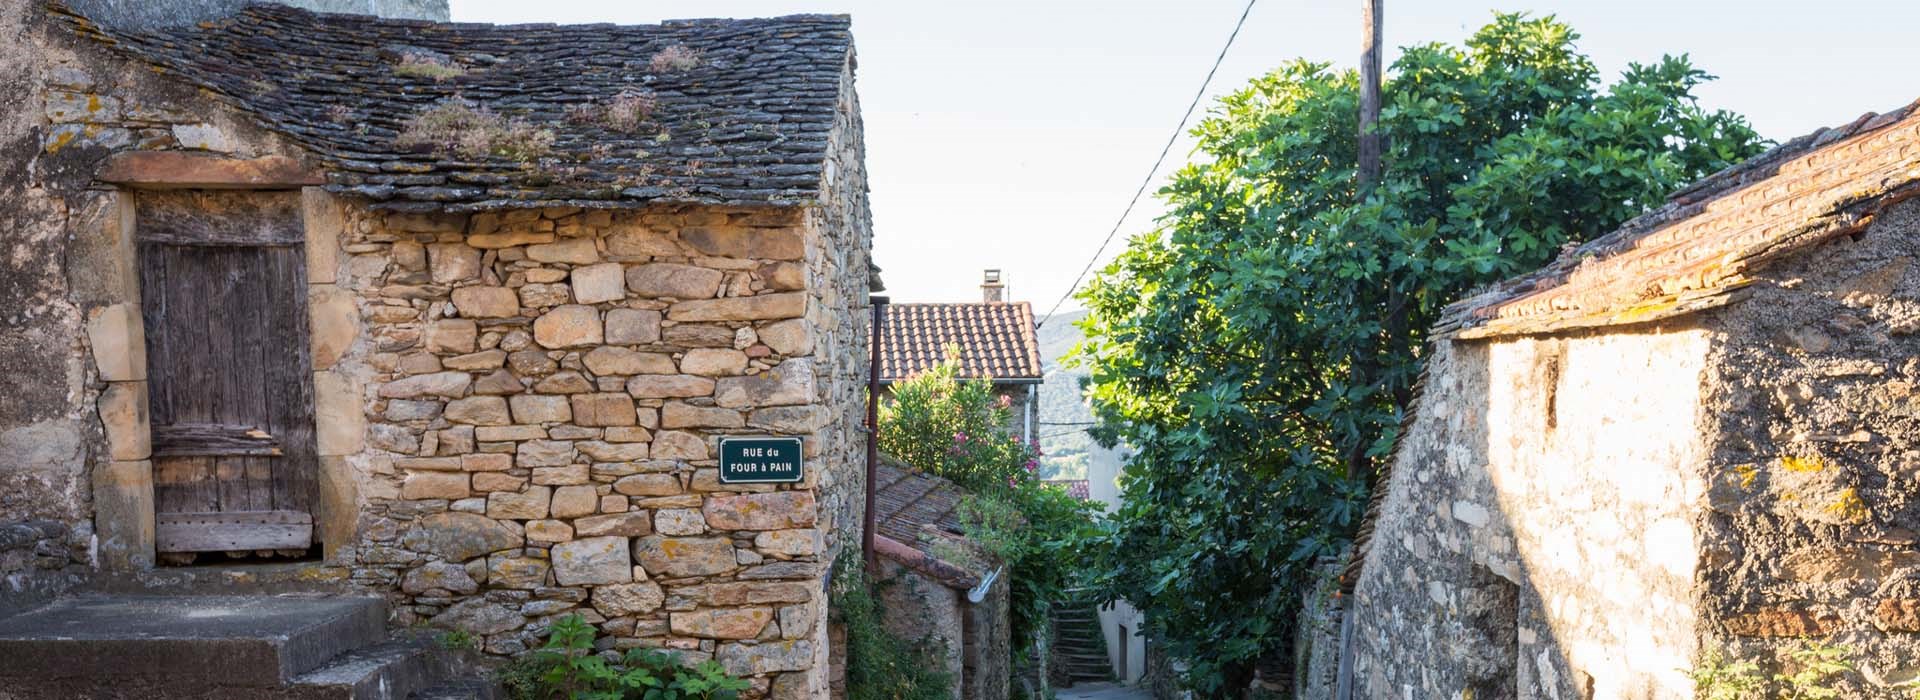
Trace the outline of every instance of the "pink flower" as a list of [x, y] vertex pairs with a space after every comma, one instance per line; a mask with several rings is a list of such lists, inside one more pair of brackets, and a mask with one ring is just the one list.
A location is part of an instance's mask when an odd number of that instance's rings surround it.
[[1007, 395], [1002, 395], [998, 397], [998, 406], [1001, 408], [1006, 408], [1010, 406], [1011, 402], [1011, 397]]
[[953, 437], [956, 444], [964, 443], [968, 440], [968, 436], [961, 432], [956, 432]]

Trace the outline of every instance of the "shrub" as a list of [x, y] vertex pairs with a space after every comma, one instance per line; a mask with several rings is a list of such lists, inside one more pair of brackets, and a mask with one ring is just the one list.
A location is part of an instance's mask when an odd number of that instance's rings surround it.
[[660, 50], [651, 57], [649, 64], [651, 71], [657, 73], [674, 73], [687, 71], [701, 66], [704, 62], [700, 54], [696, 51], [684, 45], [673, 45]]
[[675, 657], [657, 650], [635, 649], [614, 660], [595, 652], [596, 629], [575, 613], [554, 622], [546, 645], [504, 669], [498, 678], [513, 700], [733, 700], [751, 684], [727, 674], [717, 662], [709, 660], [688, 668]]
[[833, 580], [830, 605], [837, 622], [844, 626], [847, 646], [846, 685], [849, 700], [945, 700], [951, 696], [954, 679], [945, 670], [943, 649], [928, 639], [906, 640], [894, 634], [883, 625], [880, 605], [874, 593], [878, 584], [870, 579], [854, 554], [849, 551], [836, 565], [840, 572]]
[[486, 108], [472, 102], [455, 98], [446, 100], [421, 110], [408, 120], [400, 134], [395, 139], [395, 145], [402, 147], [427, 146], [441, 153], [452, 153], [471, 159], [492, 155], [528, 163], [551, 154], [555, 136], [550, 130], [536, 127], [520, 119], [509, 120]]
[[[1855, 652], [1847, 645], [1832, 645], [1804, 639], [1800, 644], [1786, 651], [1784, 668], [1770, 677], [1763, 676], [1759, 664], [1752, 662], [1728, 662], [1718, 650], [1708, 650], [1688, 674], [1695, 683], [1697, 697], [1701, 700], [1750, 700], [1763, 697], [1773, 700], [1836, 700], [1844, 695], [1834, 685], [1841, 675], [1855, 669], [1848, 657]], [[1765, 694], [1771, 680], [1773, 694]]]
[[399, 76], [410, 77], [430, 78], [436, 81], [441, 81], [465, 75], [468, 71], [465, 67], [446, 59], [427, 55], [410, 53], [402, 56], [394, 68], [394, 73]]

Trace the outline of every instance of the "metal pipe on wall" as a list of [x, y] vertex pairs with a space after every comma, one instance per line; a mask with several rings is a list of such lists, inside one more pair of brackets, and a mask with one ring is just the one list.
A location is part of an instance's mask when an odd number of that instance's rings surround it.
[[879, 461], [878, 444], [878, 407], [881, 382], [881, 348], [884, 335], [884, 310], [889, 301], [888, 296], [869, 296], [872, 310], [870, 330], [870, 361], [869, 390], [866, 425], [868, 430], [864, 520], [863, 527], [863, 555], [868, 571], [873, 572], [875, 565], [875, 539], [877, 531], [876, 491], [877, 471]]

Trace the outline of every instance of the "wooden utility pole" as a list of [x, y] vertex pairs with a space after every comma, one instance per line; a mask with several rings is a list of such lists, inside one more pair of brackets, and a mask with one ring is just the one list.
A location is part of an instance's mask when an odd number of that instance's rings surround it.
[[1361, 0], [1363, 29], [1362, 52], [1359, 69], [1360, 79], [1358, 151], [1358, 191], [1363, 198], [1381, 178], [1382, 142], [1375, 130], [1381, 112], [1382, 42], [1381, 20], [1383, 0]]

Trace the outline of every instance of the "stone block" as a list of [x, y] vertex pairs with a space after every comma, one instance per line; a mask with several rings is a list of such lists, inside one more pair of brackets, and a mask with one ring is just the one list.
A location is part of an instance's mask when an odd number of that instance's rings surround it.
[[469, 319], [440, 319], [428, 324], [423, 334], [423, 341], [428, 351], [439, 353], [470, 353], [477, 349], [478, 332], [476, 323]]
[[667, 496], [680, 494], [683, 490], [678, 478], [670, 474], [636, 474], [620, 478], [613, 485], [614, 491], [623, 495], [634, 496]]
[[99, 567], [109, 571], [127, 572], [151, 569], [154, 564], [155, 536], [154, 529], [155, 507], [151, 462], [147, 460], [108, 461], [93, 470], [92, 486], [95, 544]]
[[678, 592], [707, 606], [726, 607], [788, 603], [804, 603], [812, 600], [817, 588], [814, 582], [784, 581], [745, 581], [716, 583], [683, 589]]
[[678, 371], [670, 355], [663, 353], [645, 353], [622, 347], [604, 346], [593, 349], [582, 357], [582, 363], [597, 376], [619, 376], [653, 374], [671, 374]]
[[614, 309], [607, 312], [605, 319], [605, 342], [612, 344], [644, 344], [658, 342], [661, 337], [661, 312], [651, 310]]
[[594, 588], [591, 594], [591, 604], [594, 609], [609, 618], [613, 618], [650, 613], [660, 608], [665, 603], [665, 593], [657, 583], [647, 582], [603, 585]]
[[703, 323], [678, 323], [663, 330], [663, 343], [685, 348], [704, 347], [733, 348], [736, 331], [724, 325]]
[[696, 434], [679, 431], [660, 431], [655, 437], [650, 451], [652, 459], [661, 460], [675, 460], [696, 461], [708, 459], [710, 455], [706, 439]]
[[634, 557], [650, 576], [673, 578], [714, 575], [733, 571], [738, 567], [732, 541], [723, 537], [699, 538], [668, 537], [654, 535], [638, 539], [634, 544]]
[[525, 387], [516, 375], [506, 370], [502, 369], [493, 371], [472, 384], [472, 391], [477, 394], [494, 395], [508, 395], [517, 394], [525, 391]]
[[[490, 349], [446, 358], [441, 362], [446, 369], [465, 371], [484, 371], [498, 369], [504, 365], [507, 355], [504, 351], [497, 349]], [[483, 391], [478, 393], [496, 394], [494, 392], [487, 392]]]
[[626, 296], [626, 286], [623, 274], [623, 266], [618, 263], [605, 263], [574, 268], [571, 272], [571, 283], [575, 302], [582, 304], [593, 304], [623, 300]]
[[541, 485], [554, 486], [560, 486], [586, 484], [590, 482], [590, 467], [581, 463], [561, 466], [533, 468], [531, 473], [532, 483]]
[[813, 664], [814, 649], [812, 640], [790, 640], [755, 644], [726, 643], [719, 647], [716, 658], [728, 673], [739, 676], [746, 676], [809, 669]]
[[138, 305], [133, 303], [121, 303], [106, 306], [93, 310], [89, 315], [87, 326], [88, 341], [100, 379], [109, 382], [142, 381], [146, 379], [146, 352], [141, 312]]
[[802, 260], [805, 254], [805, 233], [800, 228], [768, 228], [729, 226], [687, 227], [679, 231], [680, 241], [704, 254], [717, 257], [775, 260]]
[[443, 415], [449, 421], [462, 424], [496, 426], [508, 425], [514, 422], [510, 414], [507, 400], [498, 396], [473, 396], [448, 402]]
[[562, 371], [547, 377], [534, 385], [534, 390], [539, 393], [554, 394], [571, 394], [593, 392], [597, 386], [578, 372], [568, 371]]
[[679, 635], [712, 639], [755, 639], [774, 617], [771, 608], [749, 608], [704, 610], [671, 613], [669, 619], [671, 632]]
[[708, 525], [717, 530], [777, 530], [812, 527], [817, 517], [817, 505], [813, 494], [808, 491], [780, 491], [782, 492], [746, 494], [732, 496], [716, 495], [708, 498], [702, 508]]
[[603, 332], [598, 311], [591, 306], [577, 305], [561, 305], [537, 318], [534, 323], [534, 340], [543, 347], [554, 349], [593, 346], [603, 343]]
[[563, 395], [522, 394], [511, 397], [508, 401], [513, 421], [521, 424], [562, 423], [572, 420], [572, 413], [569, 400]]
[[436, 372], [434, 373], [411, 376], [387, 382], [380, 386], [379, 395], [384, 398], [401, 398], [406, 399], [429, 395], [450, 398], [458, 398], [465, 395], [472, 384], [472, 376], [464, 372]]
[[663, 535], [676, 536], [688, 536], [705, 534], [707, 530], [704, 515], [697, 509], [664, 509], [655, 513], [655, 531]]
[[545, 308], [558, 306], [570, 303], [572, 299], [572, 293], [570, 288], [567, 284], [534, 283], [525, 285], [517, 289], [520, 304], [524, 307], [535, 308]]
[[652, 523], [646, 512], [624, 512], [578, 518], [573, 523], [578, 537], [606, 536], [643, 537], [652, 534]]
[[797, 529], [793, 530], [778, 530], [761, 532], [755, 535], [755, 548], [764, 553], [792, 557], [810, 556], [817, 553], [821, 550], [820, 533], [815, 529]]
[[758, 340], [780, 355], [792, 357], [811, 354], [813, 347], [813, 340], [810, 326], [806, 320], [797, 318], [764, 325], [757, 330]]
[[596, 393], [571, 395], [573, 419], [576, 424], [583, 426], [631, 426], [637, 424], [637, 416], [633, 397], [623, 393]]
[[401, 580], [401, 590], [407, 593], [419, 595], [435, 589], [468, 596], [479, 591], [479, 586], [464, 566], [449, 562], [430, 562], [409, 571]]
[[673, 263], [654, 263], [634, 266], [625, 271], [625, 285], [636, 294], [643, 297], [684, 300], [713, 298], [718, 292], [725, 274], [719, 270]]
[[806, 270], [802, 264], [789, 262], [763, 264], [754, 272], [768, 289], [784, 291], [795, 291], [804, 289], [806, 285]]
[[576, 448], [595, 462], [627, 462], [648, 459], [648, 446], [646, 442], [612, 443], [597, 441], [584, 441], [577, 443]]
[[545, 439], [549, 435], [545, 429], [537, 425], [516, 425], [512, 426], [483, 426], [475, 428], [477, 440], [484, 442], [502, 442]]
[[519, 231], [476, 233], [465, 238], [467, 245], [482, 249], [499, 249], [530, 245], [552, 243], [557, 238], [553, 232], [538, 232], [527, 230]]
[[572, 463], [576, 453], [573, 443], [564, 441], [530, 440], [517, 445], [515, 460], [516, 464], [522, 467], [566, 466]]
[[629, 394], [637, 398], [689, 398], [711, 396], [717, 383], [711, 378], [674, 374], [658, 374], [634, 376], [627, 381], [626, 389]]
[[313, 354], [313, 369], [320, 370], [331, 368], [345, 356], [359, 337], [359, 305], [353, 301], [353, 294], [329, 284], [312, 287], [307, 299], [307, 323], [314, 335], [309, 337], [309, 348]]
[[409, 473], [401, 486], [401, 495], [403, 499], [416, 500], [444, 499], [451, 500], [465, 498], [471, 494], [468, 474], [461, 472], [446, 472], [431, 471]]
[[488, 494], [487, 517], [495, 519], [533, 520], [548, 518], [550, 511], [551, 488], [545, 486], [529, 486], [526, 491], [518, 493], [502, 492], [492, 492]]
[[530, 589], [546, 586], [550, 564], [545, 560], [508, 553], [490, 555], [487, 560], [487, 586], [491, 588], [512, 589]]
[[530, 542], [557, 543], [570, 541], [574, 536], [574, 529], [562, 520], [536, 520], [528, 522], [525, 527], [526, 538]]
[[443, 513], [428, 516], [417, 521], [407, 540], [420, 542], [425, 551], [447, 561], [459, 562], [491, 553], [520, 547], [524, 542], [521, 534], [507, 525], [480, 515], [465, 513]]
[[108, 383], [98, 398], [98, 413], [105, 430], [110, 458], [117, 461], [135, 461], [147, 459], [151, 454], [151, 439], [147, 382], [141, 381]]
[[340, 234], [345, 231], [346, 217], [343, 203], [320, 187], [304, 187], [301, 191], [306, 269], [309, 284], [333, 284], [337, 279]]
[[504, 605], [492, 602], [484, 598], [472, 598], [453, 605], [432, 618], [430, 622], [433, 626], [465, 632], [474, 635], [491, 635], [504, 633], [518, 629], [526, 624], [525, 618], [515, 610]]
[[746, 426], [744, 417], [739, 411], [729, 408], [721, 408], [694, 406], [681, 402], [669, 402], [662, 407], [661, 424], [663, 428], [738, 428]]
[[629, 551], [629, 538], [616, 536], [605, 536], [580, 539], [555, 545], [552, 550], [551, 560], [557, 582], [564, 586], [628, 583], [632, 581], [632, 561]]
[[806, 435], [819, 430], [832, 423], [833, 417], [831, 410], [824, 406], [813, 405], [809, 406], [782, 406], [758, 409], [751, 412], [748, 417], [747, 426], [771, 432], [795, 435]]
[[574, 238], [548, 243], [527, 246], [526, 252], [529, 259], [539, 262], [550, 263], [566, 263], [578, 265], [584, 265], [600, 262], [600, 256], [593, 238]]
[[550, 507], [551, 517], [569, 519], [593, 514], [597, 510], [599, 496], [595, 487], [591, 485], [567, 485], [554, 489]]
[[812, 361], [806, 358], [788, 359], [773, 368], [756, 375], [736, 377], [725, 377], [717, 380], [715, 402], [721, 406], [734, 408], [809, 404], [815, 400], [815, 374]]
[[451, 294], [452, 303], [463, 317], [472, 318], [509, 318], [518, 316], [520, 307], [518, 297], [512, 288], [489, 286], [468, 286], [454, 289]]
[[704, 376], [723, 376], [740, 374], [745, 369], [748, 359], [744, 352], [727, 348], [695, 348], [687, 351], [681, 360], [680, 371], [688, 374]]
[[627, 227], [616, 231], [606, 239], [608, 251], [613, 255], [670, 257], [686, 255], [687, 251], [679, 245], [671, 234], [659, 232], [639, 227]]
[[[473, 490], [480, 493], [486, 493], [503, 491], [510, 492], [517, 492], [523, 489], [528, 483], [528, 478], [499, 472], [479, 472], [473, 474], [471, 481]], [[484, 512], [484, 503], [480, 512]]]
[[806, 293], [788, 292], [747, 297], [735, 297], [677, 302], [668, 309], [667, 318], [671, 320], [692, 322], [707, 321], [750, 321], [798, 318], [805, 316], [808, 302]]
[[459, 243], [437, 243], [426, 246], [432, 279], [436, 284], [448, 285], [477, 278], [480, 272], [481, 250]]
[[1881, 600], [1874, 605], [1873, 624], [1882, 631], [1901, 633], [1920, 633], [1920, 599], [1908, 598], [1890, 598]]

